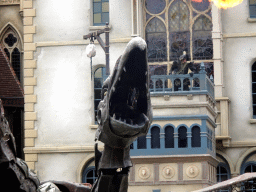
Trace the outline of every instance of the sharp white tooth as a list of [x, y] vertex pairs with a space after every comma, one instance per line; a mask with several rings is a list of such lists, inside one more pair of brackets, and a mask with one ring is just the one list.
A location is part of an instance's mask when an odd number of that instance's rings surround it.
[[126, 119], [124, 119], [124, 123], [126, 123]]
[[147, 75], [147, 71], [146, 70], [145, 75]]
[[119, 121], [121, 121], [121, 117], [120, 116]]
[[145, 83], [146, 88], [147, 87], [147, 83]]
[[118, 80], [120, 81], [121, 79], [119, 76]]
[[123, 68], [124, 72], [126, 72], [126, 68], [125, 67]]
[[114, 113], [113, 118], [116, 119], [116, 115]]
[[115, 92], [115, 87], [114, 88], [113, 86], [112, 91]]

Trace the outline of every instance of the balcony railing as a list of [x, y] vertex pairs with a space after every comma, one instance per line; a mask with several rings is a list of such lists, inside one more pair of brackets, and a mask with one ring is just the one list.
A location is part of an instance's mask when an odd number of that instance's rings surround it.
[[151, 94], [170, 93], [179, 94], [181, 93], [188, 94], [188, 92], [192, 94], [195, 93], [205, 93], [209, 95], [213, 98], [214, 98], [214, 85], [212, 81], [208, 77], [206, 73], [204, 63], [201, 63], [200, 70], [201, 71], [197, 74], [192, 73], [188, 74], [181, 74], [159, 75], [155, 75], [151, 76], [150, 83], [150, 90]]

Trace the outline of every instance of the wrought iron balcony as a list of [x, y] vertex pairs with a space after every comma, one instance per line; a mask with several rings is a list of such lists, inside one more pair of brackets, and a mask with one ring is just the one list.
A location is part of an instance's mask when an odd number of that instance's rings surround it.
[[206, 73], [204, 63], [201, 63], [200, 70], [201, 71], [197, 74], [192, 73], [188, 74], [181, 74], [159, 75], [155, 75], [151, 76], [150, 85], [150, 89], [151, 95], [168, 94], [172, 95], [185, 94], [207, 94], [212, 97], [213, 100], [214, 98], [214, 86], [213, 82], [209, 78]]

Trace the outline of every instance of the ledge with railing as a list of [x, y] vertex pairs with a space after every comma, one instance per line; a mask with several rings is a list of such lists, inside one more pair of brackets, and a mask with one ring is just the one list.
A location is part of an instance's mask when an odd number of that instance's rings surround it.
[[207, 94], [212, 97], [213, 100], [214, 96], [214, 88], [213, 79], [210, 79], [207, 75], [205, 69], [204, 63], [201, 63], [200, 68], [200, 70], [198, 74], [191, 73], [189, 74], [181, 74], [159, 75], [152, 75], [150, 79], [150, 91], [152, 96], [156, 95], [167, 94], [173, 95], [188, 94]]

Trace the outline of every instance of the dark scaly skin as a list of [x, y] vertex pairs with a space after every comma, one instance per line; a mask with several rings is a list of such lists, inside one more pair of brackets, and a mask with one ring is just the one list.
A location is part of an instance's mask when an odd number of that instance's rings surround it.
[[113, 73], [104, 83], [102, 89], [102, 96], [101, 101], [98, 106], [98, 110], [97, 117], [99, 125], [96, 134], [96, 139], [104, 143], [104, 150], [102, 153], [97, 150], [97, 144], [95, 151], [95, 162], [98, 175], [98, 179], [94, 185], [92, 191], [95, 192], [126, 192], [128, 188], [128, 175], [129, 169], [132, 165], [130, 158], [130, 145], [139, 137], [147, 134], [150, 125], [152, 121], [152, 113], [149, 89], [149, 74], [147, 62], [147, 53], [145, 41], [141, 38], [138, 37], [131, 40], [128, 44], [122, 56], [117, 61]]

